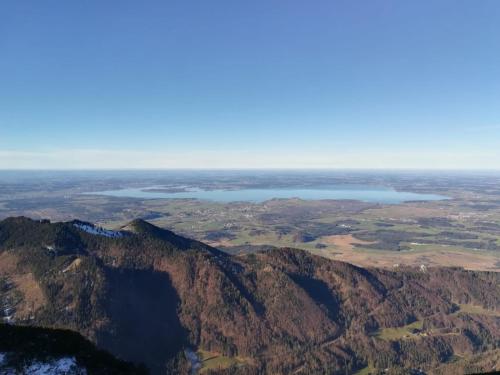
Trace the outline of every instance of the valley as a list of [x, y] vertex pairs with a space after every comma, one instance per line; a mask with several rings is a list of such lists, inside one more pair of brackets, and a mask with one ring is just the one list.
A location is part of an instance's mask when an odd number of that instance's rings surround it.
[[[188, 237], [197, 239], [232, 254], [249, 252], [266, 247], [291, 247], [304, 249], [314, 254], [363, 266], [392, 267], [399, 265], [451, 266], [477, 270], [500, 271], [500, 177], [494, 174], [452, 174], [413, 173], [309, 172], [160, 172], [55, 173], [38, 176], [26, 176], [20, 180], [0, 178], [0, 218], [21, 215], [39, 219], [70, 220], [77, 218], [97, 223], [103, 227], [113, 229], [139, 217]], [[239, 202], [190, 199], [147, 198], [149, 186], [163, 186], [163, 191], [174, 192], [192, 189], [233, 193], [239, 189], [284, 189], [290, 186], [301, 191], [322, 186], [383, 186], [387, 189], [445, 196], [450, 199], [427, 201], [409, 201], [393, 204], [347, 200], [324, 200], [291, 198], [266, 200], [261, 202]], [[139, 198], [93, 194], [83, 194], [89, 191], [120, 191], [128, 188], [147, 191]]]

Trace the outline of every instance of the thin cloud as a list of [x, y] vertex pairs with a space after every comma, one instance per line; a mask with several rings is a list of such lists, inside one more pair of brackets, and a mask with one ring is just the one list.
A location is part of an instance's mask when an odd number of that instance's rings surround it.
[[70, 149], [66, 150], [32, 151], [13, 150], [0, 152], [0, 169], [186, 169], [218, 169], [283, 168], [287, 169], [298, 168], [362, 168], [385, 169], [389, 168], [400, 169], [500, 169], [500, 154], [495, 151], [430, 152], [420, 151], [386, 151], [372, 150], [363, 152], [326, 150], [315, 152], [296, 150], [272, 150], [263, 152], [250, 150], [232, 151], [201, 150], [194, 152], [122, 150]]

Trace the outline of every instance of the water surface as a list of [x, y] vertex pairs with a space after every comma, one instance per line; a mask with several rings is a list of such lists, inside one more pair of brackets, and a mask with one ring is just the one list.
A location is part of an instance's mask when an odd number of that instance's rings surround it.
[[213, 190], [189, 189], [179, 192], [153, 191], [148, 190], [162, 188], [157, 186], [153, 187], [112, 190], [88, 193], [116, 197], [126, 197], [146, 199], [195, 199], [222, 202], [232, 202], [241, 201], [258, 203], [277, 198], [298, 198], [306, 200], [323, 200], [327, 199], [340, 200], [355, 200], [374, 203], [395, 204], [407, 201], [431, 201], [448, 199], [448, 197], [440, 195], [397, 191], [387, 187], [373, 186], [336, 185], [327, 187], [287, 188], [263, 188], [255, 189], [247, 188], [236, 190], [229, 190], [217, 189]]

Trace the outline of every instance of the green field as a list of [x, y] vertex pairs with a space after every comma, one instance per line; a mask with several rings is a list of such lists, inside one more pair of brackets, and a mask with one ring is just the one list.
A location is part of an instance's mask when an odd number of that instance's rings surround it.
[[203, 350], [199, 349], [197, 353], [201, 360], [202, 366], [199, 373], [203, 373], [209, 370], [222, 369], [226, 369], [232, 366], [237, 365], [244, 365], [248, 360], [241, 357], [229, 357], [216, 353]]
[[353, 374], [356, 375], [372, 375], [376, 373], [376, 369], [370, 365], [368, 365], [368, 366], [360, 370]]
[[500, 317], [500, 311], [494, 310], [485, 309], [484, 307], [470, 304], [459, 304], [459, 308], [460, 308], [455, 314], [465, 313], [470, 314], [474, 314], [491, 316], [495, 316]]
[[422, 330], [423, 326], [423, 321], [418, 320], [402, 327], [387, 328], [383, 328], [378, 331], [374, 336], [384, 340], [389, 341], [393, 341], [406, 338], [415, 338], [419, 336], [411, 331], [416, 330]]

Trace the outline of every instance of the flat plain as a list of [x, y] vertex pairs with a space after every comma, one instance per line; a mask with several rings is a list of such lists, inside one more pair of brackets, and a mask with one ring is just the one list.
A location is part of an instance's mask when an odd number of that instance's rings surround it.
[[[136, 218], [141, 218], [185, 236], [200, 240], [231, 253], [246, 253], [268, 247], [287, 247], [304, 249], [318, 255], [363, 266], [392, 268], [404, 265], [461, 267], [475, 270], [500, 271], [500, 175], [489, 173], [343, 172], [158, 172], [48, 172], [31, 175], [26, 172], [0, 174], [0, 218], [22, 215], [37, 219], [64, 220], [80, 219], [98, 223], [106, 228], [115, 229]], [[117, 189], [162, 186], [169, 192], [188, 188], [209, 189], [281, 188], [286, 187], [305, 188], [319, 184], [375, 185], [407, 192], [445, 195], [450, 199], [433, 201], [414, 201], [397, 204], [385, 204], [348, 200], [335, 200], [273, 199], [263, 202], [221, 202], [191, 199], [149, 199], [98, 195], [99, 191]]]

